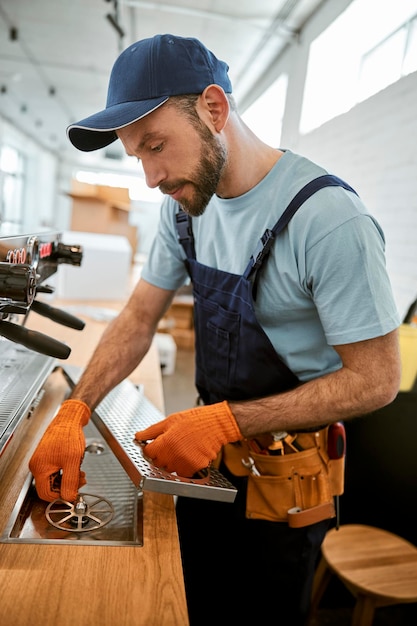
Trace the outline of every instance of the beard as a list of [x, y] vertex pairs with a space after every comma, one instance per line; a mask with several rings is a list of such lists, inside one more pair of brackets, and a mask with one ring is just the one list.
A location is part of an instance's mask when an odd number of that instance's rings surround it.
[[226, 149], [217, 137], [213, 135], [206, 125], [198, 119], [197, 131], [201, 140], [200, 154], [198, 162], [193, 175], [193, 179], [179, 179], [165, 186], [161, 185], [159, 190], [163, 193], [167, 193], [178, 188], [186, 185], [191, 187], [192, 191], [190, 196], [179, 200], [180, 205], [185, 212], [194, 217], [202, 216], [210, 200], [215, 193], [227, 160], [227, 153]]

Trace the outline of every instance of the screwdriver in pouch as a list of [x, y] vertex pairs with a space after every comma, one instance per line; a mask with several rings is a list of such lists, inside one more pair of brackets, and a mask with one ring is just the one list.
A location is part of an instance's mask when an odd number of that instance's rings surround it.
[[273, 442], [268, 446], [268, 450], [270, 455], [284, 455], [284, 440], [289, 434], [285, 431], [274, 431], [270, 433], [272, 434]]
[[[329, 459], [334, 460], [340, 459], [346, 455], [346, 436], [344, 424], [341, 422], [336, 422], [329, 425], [327, 446]], [[340, 515], [340, 510], [339, 495], [335, 495], [336, 517], [336, 529], [339, 529]]]

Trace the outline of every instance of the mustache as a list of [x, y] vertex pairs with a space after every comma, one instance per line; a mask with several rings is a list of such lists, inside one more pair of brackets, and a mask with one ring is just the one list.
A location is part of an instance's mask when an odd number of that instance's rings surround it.
[[185, 185], [189, 181], [183, 180], [178, 180], [171, 183], [164, 183], [159, 186], [159, 189], [161, 193], [165, 194], [169, 194], [176, 191], [176, 190]]

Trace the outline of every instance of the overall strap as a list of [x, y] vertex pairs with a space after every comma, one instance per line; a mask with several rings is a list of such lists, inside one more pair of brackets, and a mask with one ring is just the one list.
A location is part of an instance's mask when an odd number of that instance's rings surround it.
[[251, 257], [248, 265], [244, 273], [244, 277], [253, 281], [253, 297], [256, 298], [256, 294], [258, 278], [258, 273], [269, 253], [272, 244], [276, 237], [286, 226], [290, 220], [303, 203], [312, 195], [322, 188], [330, 186], [340, 186], [347, 190], [357, 194], [353, 188], [341, 179], [332, 175], [322, 175], [306, 184], [293, 198], [275, 225], [272, 229], [266, 229], [259, 241], [255, 251]]
[[[258, 278], [258, 273], [269, 253], [272, 244], [278, 234], [282, 231], [299, 208], [308, 198], [322, 188], [330, 186], [340, 186], [347, 190], [357, 194], [353, 188], [341, 179], [333, 175], [322, 175], [306, 184], [293, 198], [275, 225], [272, 229], [266, 229], [259, 241], [256, 249], [249, 262], [243, 275], [246, 279], [252, 279], [254, 286], [254, 296], [255, 298]], [[188, 259], [196, 259], [195, 245], [191, 217], [181, 209], [176, 214], [176, 224], [178, 239], [184, 250]]]
[[187, 214], [181, 209], [176, 213], [176, 224], [178, 239], [184, 250], [188, 259], [196, 259], [194, 236], [193, 234], [191, 217]]

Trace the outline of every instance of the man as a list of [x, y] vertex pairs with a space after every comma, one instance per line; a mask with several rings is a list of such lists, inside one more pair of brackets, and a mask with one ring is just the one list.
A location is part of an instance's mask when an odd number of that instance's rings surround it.
[[[319, 549], [332, 517], [329, 501], [335, 492], [332, 485], [328, 425], [376, 410], [394, 400], [399, 387], [400, 369], [397, 329], [400, 324], [385, 267], [383, 233], [352, 188], [303, 157], [263, 144], [240, 119], [233, 101], [227, 66], [195, 39], [162, 34], [133, 44], [118, 57], [111, 74], [106, 109], [68, 128], [69, 140], [82, 151], [99, 149], [119, 138], [128, 154], [141, 160], [148, 185], [166, 193], [155, 242], [138, 284], [120, 315], [107, 329], [78, 385], [48, 428], [30, 463], [40, 498], [74, 500], [85, 479], [80, 469], [84, 448], [83, 427], [100, 400], [136, 367], [148, 350], [159, 321], [169, 307], [176, 290], [192, 277], [196, 334], [196, 384], [204, 404], [175, 414], [136, 435], [137, 441], [146, 442], [144, 453], [158, 466], [187, 477], [208, 466], [223, 452], [221, 471], [239, 487], [235, 504], [178, 498], [177, 511], [190, 624], [256, 623], [303, 624], [307, 615], [313, 574]], [[298, 489], [308, 515], [301, 524], [289, 522], [290, 514], [297, 519]], [[294, 198], [287, 224], [278, 220]], [[288, 461], [290, 469], [282, 480], [277, 467]], [[54, 479], [62, 469], [61, 485]], [[302, 470], [293, 471], [301, 458]], [[305, 470], [312, 457], [311, 472]]]

